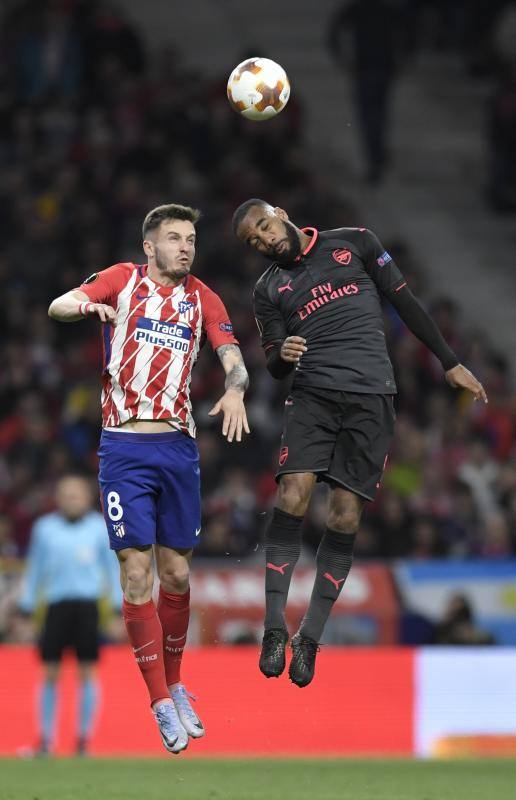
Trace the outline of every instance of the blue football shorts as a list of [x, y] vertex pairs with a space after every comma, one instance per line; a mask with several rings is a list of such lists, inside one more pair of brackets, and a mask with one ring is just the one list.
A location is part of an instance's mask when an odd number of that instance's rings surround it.
[[100, 459], [99, 481], [103, 511], [110, 539], [110, 547], [115, 550], [158, 544], [177, 549], [192, 549], [198, 544], [201, 525], [200, 477], [198, 449], [195, 440], [179, 431], [151, 434], [130, 433], [103, 430], [98, 453]]

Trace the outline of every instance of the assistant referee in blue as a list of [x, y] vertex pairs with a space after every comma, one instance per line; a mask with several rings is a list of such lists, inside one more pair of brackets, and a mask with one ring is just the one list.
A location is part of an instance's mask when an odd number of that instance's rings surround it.
[[77, 741], [77, 753], [85, 754], [94, 718], [98, 694], [95, 677], [95, 665], [98, 659], [99, 643], [99, 623], [98, 602], [101, 597], [108, 596], [114, 609], [120, 609], [122, 596], [119, 584], [117, 561], [110, 549], [104, 521], [100, 513], [92, 509], [93, 499], [90, 482], [82, 476], [68, 475], [60, 480], [56, 488], [56, 511], [40, 517], [33, 527], [19, 607], [22, 613], [31, 614], [41, 602], [46, 604], [46, 613], [39, 646], [44, 668], [44, 678], [40, 703], [40, 730], [39, 753], [43, 755], [49, 753], [53, 743], [56, 702], [56, 688], [63, 651], [69, 647], [75, 651], [79, 663], [80, 695]]

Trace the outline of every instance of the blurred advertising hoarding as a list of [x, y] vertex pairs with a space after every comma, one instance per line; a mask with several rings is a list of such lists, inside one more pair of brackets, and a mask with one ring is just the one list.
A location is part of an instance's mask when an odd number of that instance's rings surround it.
[[[260, 641], [263, 631], [264, 601], [264, 571], [262, 566], [245, 566], [233, 561], [227, 566], [194, 559], [191, 580], [192, 589], [191, 594], [192, 610], [189, 639], [193, 645], [255, 643]], [[394, 586], [391, 570], [383, 564], [355, 564], [337, 602], [325, 632], [324, 644], [390, 645], [398, 641], [399, 619], [399, 605]], [[2, 563], [0, 559], [0, 637], [7, 634], [7, 641], [13, 640], [8, 629], [9, 613], [15, 609], [20, 591], [23, 562]], [[291, 631], [296, 629], [308, 605], [315, 576], [315, 569], [298, 566], [294, 574], [288, 598], [287, 621]], [[155, 591], [157, 596], [158, 587], [156, 582]]]
[[403, 606], [437, 623], [443, 617], [451, 597], [455, 594], [465, 595], [471, 603], [475, 620], [481, 627], [491, 633], [498, 644], [507, 645], [516, 645], [516, 559], [467, 560], [457, 560], [414, 562], [400, 562], [393, 569]]
[[[206, 737], [191, 743], [180, 759], [201, 756], [307, 756], [377, 754], [407, 757], [413, 750], [413, 651], [402, 649], [324, 648], [320, 655], [316, 680], [303, 690], [289, 682], [287, 673], [275, 681], [265, 679], [258, 669], [258, 647], [186, 647], [181, 678], [196, 697], [195, 707], [206, 726]], [[102, 702], [91, 744], [91, 755], [153, 755], [167, 757], [150, 711], [148, 696], [130, 647], [109, 645], [102, 649], [98, 672]], [[33, 647], [2, 645], [0, 649], [0, 718], [10, 723], [0, 726], [0, 755], [27, 755], [37, 740], [36, 708], [41, 678], [41, 668]], [[77, 680], [75, 665], [71, 659], [65, 663], [60, 683], [56, 753], [62, 755], [72, 754], [76, 742]]]
[[414, 732], [415, 754], [422, 756], [431, 756], [516, 755], [516, 648], [439, 647], [424, 648], [417, 652], [414, 664]]
[[[492, 634], [499, 645], [516, 645], [516, 560], [490, 560], [454, 561], [398, 562], [390, 564], [355, 562], [325, 630], [323, 644], [365, 645], [405, 643], [418, 646], [431, 641], [430, 633], [442, 618], [451, 596], [461, 592], [471, 601], [476, 624]], [[263, 566], [242, 564], [233, 560], [226, 565], [194, 559], [192, 578], [192, 613], [190, 637], [191, 644], [211, 644], [256, 643], [261, 639], [264, 609], [264, 581]], [[9, 641], [23, 641], [9, 627], [10, 614], [15, 610], [20, 590], [23, 562], [2, 560], [0, 564], [0, 636]], [[314, 580], [314, 569], [299, 565], [295, 571], [288, 599], [287, 620], [290, 630], [295, 630], [307, 607]], [[422, 636], [418, 626], [417, 636], [406, 636], [407, 617], [419, 616], [424, 623]]]
[[[263, 567], [218, 568], [193, 566], [191, 595], [193, 610], [190, 637], [194, 644], [251, 643], [260, 640], [263, 630], [264, 598], [264, 584]], [[355, 565], [329, 619], [323, 642], [332, 644], [387, 645], [396, 643], [398, 636], [399, 606], [390, 570], [382, 564]], [[296, 629], [308, 606], [316, 572], [310, 568], [298, 567], [294, 574], [288, 597], [287, 623], [291, 632]]]
[[[206, 726], [207, 737], [192, 743], [181, 759], [202, 756], [404, 756], [441, 757], [502, 755], [516, 757], [516, 648], [502, 648], [321, 648], [314, 682], [302, 690], [290, 683], [286, 674], [277, 680], [266, 680], [258, 670], [258, 648], [254, 646], [232, 647], [186, 647], [182, 678], [197, 698], [196, 707]], [[94, 755], [160, 755], [165, 756], [149, 707], [147, 693], [129, 646], [107, 646], [102, 650], [99, 668], [101, 704], [90, 749]], [[33, 647], [4, 645], [0, 647], [0, 716], [7, 723], [0, 727], [0, 755], [27, 756], [37, 741], [36, 711], [42, 670]], [[72, 659], [65, 660], [60, 683], [56, 755], [72, 754], [75, 745], [77, 706], [77, 672]]]

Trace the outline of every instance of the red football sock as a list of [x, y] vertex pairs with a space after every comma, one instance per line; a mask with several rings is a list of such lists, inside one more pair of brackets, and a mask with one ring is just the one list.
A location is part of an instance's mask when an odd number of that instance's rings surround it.
[[152, 704], [161, 699], [170, 698], [165, 674], [163, 652], [163, 632], [155, 606], [152, 600], [140, 605], [129, 603], [124, 599], [122, 609], [124, 619], [129, 639], [137, 662], [148, 689], [150, 698]]
[[181, 595], [167, 593], [160, 587], [157, 609], [163, 632], [164, 661], [165, 667], [166, 681], [168, 686], [180, 682], [180, 668], [188, 630], [190, 605], [190, 590]]

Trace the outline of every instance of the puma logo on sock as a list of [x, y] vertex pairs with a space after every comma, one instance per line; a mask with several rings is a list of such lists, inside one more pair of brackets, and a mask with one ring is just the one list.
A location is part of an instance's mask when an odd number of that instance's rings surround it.
[[290, 562], [286, 562], [286, 563], [280, 566], [275, 565], [269, 562], [266, 565], [266, 567], [273, 570], [278, 572], [282, 575], [286, 574], [285, 573], [284, 571], [287, 566], [289, 566]]
[[338, 592], [339, 590], [339, 584], [343, 583], [345, 580], [345, 578], [338, 580], [333, 577], [329, 572], [325, 572], [327, 573], [324, 573], [323, 577], [329, 580], [335, 587]]

